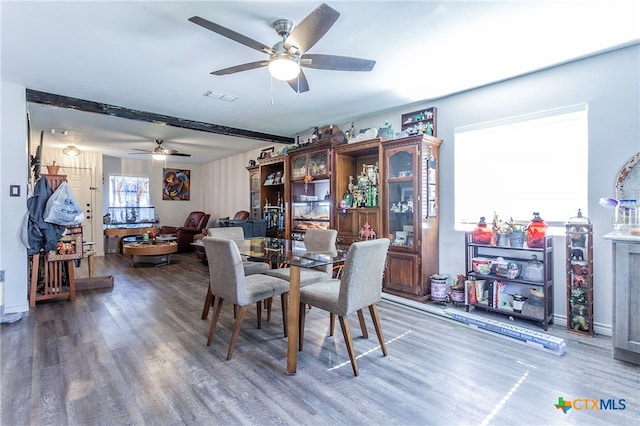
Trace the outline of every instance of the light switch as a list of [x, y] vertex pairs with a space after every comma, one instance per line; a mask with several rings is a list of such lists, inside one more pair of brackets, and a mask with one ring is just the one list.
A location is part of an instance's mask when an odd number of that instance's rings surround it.
[[13, 197], [19, 197], [20, 195], [20, 185], [10, 185], [10, 196]]

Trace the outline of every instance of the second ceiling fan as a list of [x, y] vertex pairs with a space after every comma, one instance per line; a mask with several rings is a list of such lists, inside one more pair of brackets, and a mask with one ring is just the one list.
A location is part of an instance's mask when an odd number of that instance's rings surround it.
[[272, 24], [277, 33], [282, 37], [281, 41], [270, 47], [241, 34], [195, 15], [188, 20], [194, 23], [239, 43], [269, 55], [269, 59], [247, 63], [211, 72], [211, 74], [220, 76], [268, 66], [270, 72], [273, 77], [287, 82], [298, 93], [307, 92], [309, 87], [306, 77], [301, 67], [317, 69], [343, 71], [372, 71], [376, 61], [351, 57], [321, 54], [307, 54], [306, 52], [324, 36], [340, 16], [339, 12], [325, 4], [321, 4], [308, 15], [296, 27], [291, 20], [281, 19], [276, 21]]
[[164, 140], [157, 139], [153, 141], [158, 145], [152, 150], [147, 150], [132, 148], [133, 150], [140, 151], [135, 153], [130, 153], [130, 155], [143, 154], [151, 154], [156, 159], [163, 160], [165, 156], [174, 156], [191, 157], [191, 154], [183, 153], [179, 152], [175, 150], [164, 148], [162, 145]]

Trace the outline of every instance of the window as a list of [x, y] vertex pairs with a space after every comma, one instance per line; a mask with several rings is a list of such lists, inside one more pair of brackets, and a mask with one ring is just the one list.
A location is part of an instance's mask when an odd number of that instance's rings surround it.
[[146, 207], [150, 206], [149, 177], [123, 176], [109, 176], [109, 207]]
[[583, 104], [560, 109], [454, 129], [455, 181], [455, 229], [463, 230], [468, 229], [470, 224], [476, 224], [482, 215], [490, 222], [495, 211], [502, 220], [508, 220], [511, 216], [516, 222], [529, 223], [534, 211], [540, 212], [542, 218], [550, 225], [562, 225], [580, 209], [587, 215], [588, 183], [588, 149], [587, 106]]

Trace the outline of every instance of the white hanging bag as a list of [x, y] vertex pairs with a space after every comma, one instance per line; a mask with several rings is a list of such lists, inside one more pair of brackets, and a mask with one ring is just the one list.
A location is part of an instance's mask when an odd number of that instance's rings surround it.
[[45, 222], [66, 226], [70, 226], [81, 223], [84, 219], [84, 215], [67, 182], [65, 181], [60, 185], [47, 201], [44, 214]]

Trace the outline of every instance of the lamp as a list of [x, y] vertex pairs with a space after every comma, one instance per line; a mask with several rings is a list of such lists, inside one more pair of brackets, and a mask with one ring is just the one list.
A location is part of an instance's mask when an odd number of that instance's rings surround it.
[[273, 55], [270, 60], [268, 67], [271, 76], [279, 80], [286, 81], [294, 79], [300, 73], [300, 66], [297, 58], [284, 53], [284, 54]]
[[154, 153], [153, 152], [152, 157], [154, 160], [162, 161], [166, 159], [166, 155], [164, 154], [158, 153]]
[[63, 149], [63, 153], [68, 156], [73, 157], [79, 156], [81, 153], [81, 151], [76, 147], [72, 145], [70, 145]]

